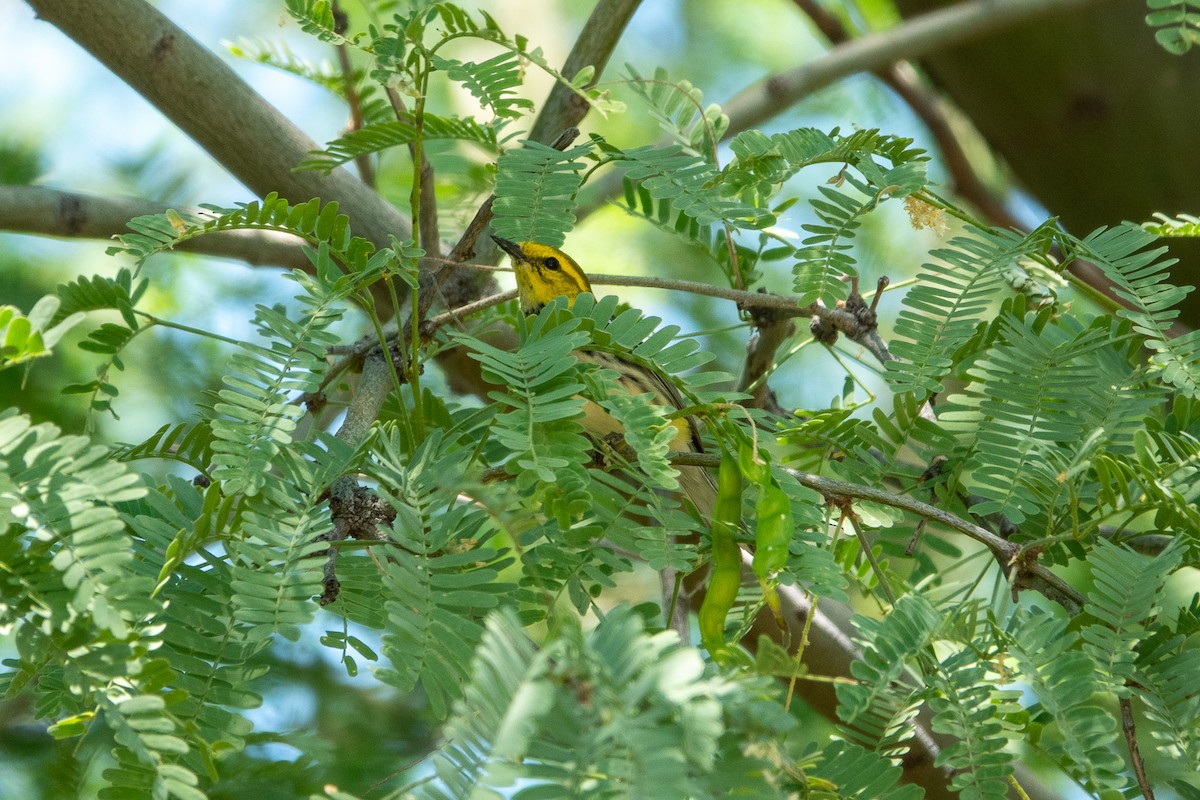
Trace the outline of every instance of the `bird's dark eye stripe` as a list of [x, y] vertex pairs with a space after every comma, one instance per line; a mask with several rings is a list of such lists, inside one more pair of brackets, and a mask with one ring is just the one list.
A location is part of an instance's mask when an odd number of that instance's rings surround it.
[[546, 258], [544, 263], [547, 268], [554, 271], [557, 271], [561, 269], [561, 266], [557, 258], [553, 257]]

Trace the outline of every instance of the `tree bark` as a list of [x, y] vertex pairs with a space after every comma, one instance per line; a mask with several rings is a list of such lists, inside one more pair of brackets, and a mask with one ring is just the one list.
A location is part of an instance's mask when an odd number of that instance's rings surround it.
[[244, 82], [228, 66], [144, 0], [106, 0], [102, 4], [85, 0], [27, 0], [38, 16], [56, 26], [149, 101], [259, 198], [275, 190], [289, 202], [300, 203], [316, 197], [340, 203], [341, 211], [350, 217], [353, 231], [381, 247], [387, 245], [391, 234], [403, 239], [410, 235], [411, 225], [404, 215], [344, 168], [327, 173], [292, 170], [316, 144]]

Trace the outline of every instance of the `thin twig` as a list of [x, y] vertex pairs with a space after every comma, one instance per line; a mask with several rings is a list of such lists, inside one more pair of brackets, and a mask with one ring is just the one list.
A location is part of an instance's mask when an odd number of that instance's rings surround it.
[[[1073, 614], [1083, 606], [1083, 597], [1071, 586], [1045, 567], [1032, 560], [1017, 560], [1023, 551], [1021, 546], [1006, 540], [978, 525], [941, 509], [903, 495], [898, 495], [882, 489], [833, 479], [818, 475], [781, 467], [782, 471], [790, 475], [802, 485], [815, 490], [837, 505], [842, 497], [867, 500], [903, 510], [928, 519], [964, 534], [987, 547], [999, 563], [1008, 568], [1016, 568], [1010, 575], [1016, 588], [1030, 588], [1057, 602]], [[672, 452], [670, 458], [672, 464], [684, 466], [718, 467], [720, 458], [715, 454]]]
[[1155, 800], [1154, 792], [1147, 778], [1144, 762], [1141, 756], [1136, 734], [1135, 722], [1132, 709], [1131, 698], [1127, 695], [1119, 698], [1122, 720], [1122, 728], [1128, 747], [1132, 767], [1140, 789], [1145, 800]]
[[[441, 245], [438, 229], [438, 220], [435, 177], [433, 168], [422, 147], [420, 151], [419, 178], [420, 183], [418, 228], [420, 240], [420, 245], [427, 255], [436, 257], [440, 255]], [[416, 123], [400, 95], [391, 85], [385, 87], [386, 95], [398, 121], [412, 124]], [[407, 144], [411, 159], [417, 160], [418, 149], [415, 140]]]
[[[354, 80], [355, 72], [350, 58], [348, 45], [339, 42], [335, 47], [342, 74], [346, 98], [350, 113], [349, 130], [354, 131], [362, 129], [364, 122], [358, 90]], [[359, 152], [354, 159], [361, 180], [368, 186], [375, 187], [375, 172], [369, 154]], [[338, 34], [345, 34], [348, 22], [347, 15], [341, 9], [338, 0], [334, 0], [331, 6]]]
[[876, 557], [862, 527], [860, 519], [849, 500], [845, 499], [839, 506], [843, 517], [849, 521], [859, 542], [860, 548], [871, 567], [879, 584], [890, 604], [894, 606], [897, 602], [897, 598], [883, 569]]
[[[667, 278], [600, 274], [588, 274], [592, 285], [619, 285], [680, 291], [734, 301], [743, 309], [773, 313], [782, 318], [803, 317], [818, 317], [832, 329], [864, 347], [882, 364], [895, 359], [867, 314], [848, 304], [846, 309], [831, 309], [818, 303], [800, 306], [788, 297], [768, 293], [744, 291], [691, 281]], [[509, 295], [500, 299], [488, 298], [444, 313], [427, 321], [423, 327], [424, 331], [431, 332], [441, 325], [504, 301]], [[458, 267], [470, 268], [476, 265], [461, 263]], [[863, 303], [862, 308], [869, 311], [870, 307]]]

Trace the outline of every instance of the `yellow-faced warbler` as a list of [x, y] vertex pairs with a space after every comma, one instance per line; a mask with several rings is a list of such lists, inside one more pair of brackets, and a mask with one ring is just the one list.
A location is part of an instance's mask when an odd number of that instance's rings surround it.
[[[520, 308], [524, 314], [535, 314], [556, 297], [566, 297], [570, 303], [582, 292], [592, 292], [589, 280], [576, 261], [556, 248], [535, 242], [517, 242], [493, 236], [497, 243], [511, 258], [517, 281]], [[575, 352], [580, 361], [616, 371], [620, 388], [632, 394], [651, 393], [656, 404], [678, 409], [684, 408], [683, 398], [671, 382], [656, 372], [604, 351], [583, 349]], [[710, 474], [700, 467], [680, 467], [680, 484], [684, 494], [701, 516], [707, 518], [711, 513], [716, 496], [716, 486]], [[584, 407], [583, 429], [596, 439], [603, 440], [614, 434], [624, 434], [621, 425], [600, 406], [588, 400]], [[677, 432], [671, 443], [671, 450], [702, 452], [696, 421], [689, 418], [674, 420]]]

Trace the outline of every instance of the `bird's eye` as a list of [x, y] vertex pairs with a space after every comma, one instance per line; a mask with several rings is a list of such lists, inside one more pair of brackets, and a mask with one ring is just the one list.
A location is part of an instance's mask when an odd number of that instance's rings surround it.
[[547, 257], [544, 262], [546, 268], [556, 272], [562, 268], [557, 258], [553, 257]]

